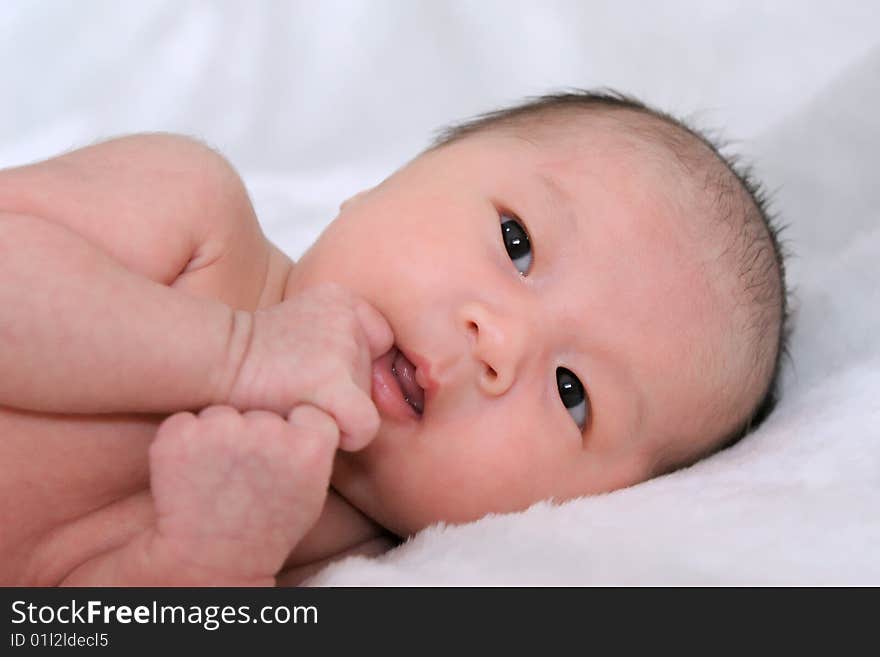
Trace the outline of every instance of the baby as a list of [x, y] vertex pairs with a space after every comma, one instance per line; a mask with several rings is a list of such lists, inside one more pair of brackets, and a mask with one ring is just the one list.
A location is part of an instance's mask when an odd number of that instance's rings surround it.
[[292, 585], [341, 555], [380, 553], [432, 522], [467, 522], [491, 512], [519, 511], [542, 499], [563, 500], [626, 487], [694, 462], [741, 437], [772, 409], [787, 320], [784, 272], [777, 235], [756, 187], [703, 138], [670, 117], [618, 93], [579, 92], [544, 97], [453, 127], [425, 152], [375, 187], [353, 197], [297, 264], [266, 240], [237, 173], [213, 151], [187, 138], [155, 134], [120, 138], [0, 174], [0, 585]]

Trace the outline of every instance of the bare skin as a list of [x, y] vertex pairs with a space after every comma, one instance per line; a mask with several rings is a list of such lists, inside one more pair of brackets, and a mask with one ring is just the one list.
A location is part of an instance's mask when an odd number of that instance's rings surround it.
[[[5, 351], [0, 399], [1, 522], [5, 528], [0, 543], [0, 581], [9, 584], [249, 584], [296, 583], [332, 558], [351, 553], [373, 554], [393, 544], [387, 533], [328, 489], [331, 461], [341, 439], [336, 419], [308, 402], [310, 392], [262, 386], [253, 331], [250, 338], [252, 382], [242, 383], [248, 372], [237, 371], [236, 387], [217, 395], [215, 367], [200, 367], [200, 357], [223, 364], [234, 340], [235, 313], [251, 314], [280, 304], [293, 263], [261, 235], [242, 184], [218, 155], [186, 139], [149, 134], [110, 142], [42, 163], [0, 173], [0, 203], [4, 243], [41, 265], [15, 268], [14, 254], [5, 252], [7, 283], [18, 297], [3, 300], [21, 309], [21, 297], [53, 300], [52, 314], [69, 314], [59, 330], [24, 341], [14, 325], [0, 325], [8, 344], [17, 337], [17, 349]], [[127, 349], [106, 336], [90, 345], [76, 330], [76, 309], [86, 318], [104, 308], [126, 309], [125, 299], [140, 298], [141, 307], [128, 304], [132, 325], [116, 335], [130, 334], [138, 326], [168, 330], [149, 307], [149, 294], [157, 296], [156, 309], [181, 298], [178, 323], [190, 312], [202, 328], [187, 341], [185, 329], [145, 337], [157, 352], [125, 364], [117, 361]], [[341, 437], [357, 447], [370, 440], [379, 420], [357, 433], [375, 411], [369, 401], [369, 358], [360, 364], [361, 410], [342, 418], [352, 430]], [[218, 473], [254, 456], [260, 463], [248, 472], [240, 467], [235, 497], [243, 506], [237, 516], [214, 499], [226, 487], [218, 485]], [[252, 543], [223, 546], [216, 533], [250, 534]], [[160, 224], [165, 216], [176, 229], [142, 231], [145, 216]], [[328, 409], [351, 400], [311, 397]], [[99, 280], [108, 284], [91, 299], [76, 285], [101, 288]], [[216, 347], [211, 345], [210, 321], [220, 329]], [[51, 365], [40, 366], [41, 354], [28, 352], [28, 344], [42, 351]], [[237, 408], [278, 408], [240, 412], [217, 402], [233, 402]], [[278, 361], [278, 349], [263, 355], [262, 363]], [[377, 318], [379, 342], [390, 340]], [[147, 367], [164, 354], [163, 368]], [[369, 339], [365, 336], [359, 357], [364, 360]], [[214, 302], [195, 308], [196, 298]], [[156, 282], [175, 292], [166, 296]]]

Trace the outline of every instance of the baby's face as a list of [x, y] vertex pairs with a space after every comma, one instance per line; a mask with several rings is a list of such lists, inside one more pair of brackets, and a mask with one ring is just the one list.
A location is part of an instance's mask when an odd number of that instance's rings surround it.
[[[695, 236], [693, 217], [682, 216], [657, 167], [598, 132], [573, 145], [547, 146], [500, 134], [477, 135], [421, 157], [375, 188], [351, 200], [296, 267], [287, 294], [322, 281], [337, 281], [362, 295], [388, 319], [398, 348], [418, 366], [417, 380], [427, 389], [421, 416], [403, 404], [388, 357], [374, 364], [373, 395], [383, 419], [378, 438], [360, 453], [338, 453], [332, 483], [353, 504], [394, 532], [405, 536], [435, 521], [466, 521], [488, 513], [520, 510], [543, 498], [564, 499], [621, 488], [648, 478], [661, 451], [704, 442], [710, 428], [715, 360], [725, 342], [723, 292], [706, 272], [710, 255]], [[409, 365], [398, 359], [398, 376]]]

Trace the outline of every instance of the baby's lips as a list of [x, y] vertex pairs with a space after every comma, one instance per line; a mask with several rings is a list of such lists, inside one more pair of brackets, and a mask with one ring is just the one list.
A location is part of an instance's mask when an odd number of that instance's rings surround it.
[[405, 398], [406, 393], [403, 386], [399, 372], [395, 371], [395, 363], [401, 358], [401, 353], [396, 346], [387, 353], [373, 362], [372, 369], [371, 398], [375, 408], [382, 418], [397, 423], [407, 423], [418, 421], [420, 415]]

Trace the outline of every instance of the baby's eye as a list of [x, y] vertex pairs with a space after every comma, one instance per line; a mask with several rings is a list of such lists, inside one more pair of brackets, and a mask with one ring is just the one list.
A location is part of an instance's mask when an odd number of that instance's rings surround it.
[[526, 275], [530, 269], [532, 258], [531, 248], [528, 235], [522, 225], [519, 221], [506, 215], [501, 215], [502, 222], [501, 227], [504, 244], [508, 254], [522, 276]]
[[573, 418], [581, 431], [583, 430], [586, 425], [588, 417], [588, 404], [585, 393], [584, 387], [574, 373], [565, 368], [559, 367], [556, 371], [557, 384], [562, 402]]

